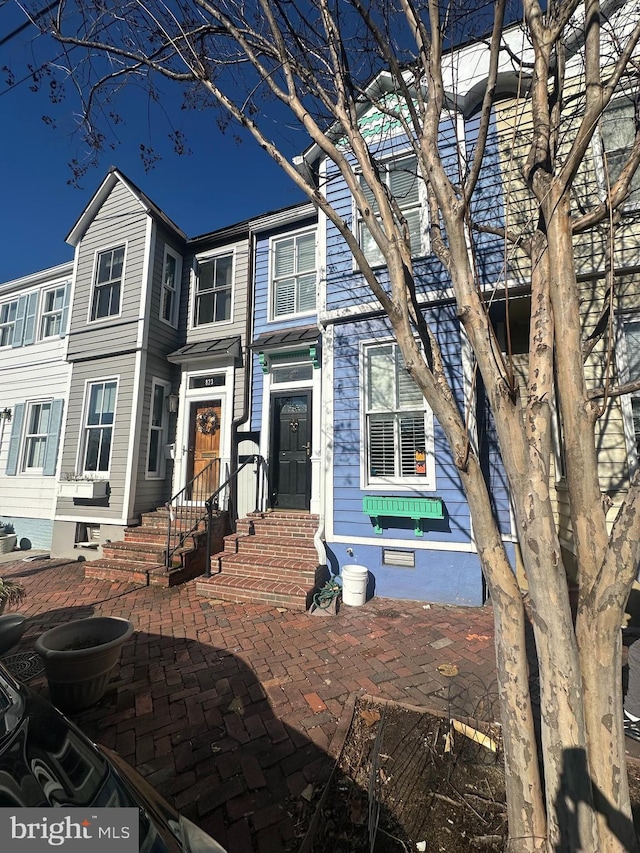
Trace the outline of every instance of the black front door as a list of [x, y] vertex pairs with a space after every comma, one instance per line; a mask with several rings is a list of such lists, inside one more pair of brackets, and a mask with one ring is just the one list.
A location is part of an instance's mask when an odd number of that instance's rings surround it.
[[289, 509], [309, 509], [310, 492], [311, 414], [311, 392], [277, 395], [272, 398], [272, 423], [273, 435], [271, 459], [271, 503], [274, 508]]

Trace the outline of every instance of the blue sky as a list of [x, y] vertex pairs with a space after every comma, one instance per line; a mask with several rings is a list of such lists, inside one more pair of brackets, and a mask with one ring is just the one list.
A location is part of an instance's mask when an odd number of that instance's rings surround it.
[[[268, 156], [250, 138], [238, 145], [230, 131], [222, 135], [212, 114], [180, 112], [180, 96], [166, 85], [162, 105], [184, 131], [193, 154], [176, 156], [167, 137], [170, 129], [158, 110], [150, 110], [146, 93], [129, 89], [119, 103], [127, 123], [118, 127], [119, 145], [102, 153], [99, 168], [91, 169], [81, 181], [82, 190], [70, 186], [69, 161], [78, 154], [78, 139], [73, 135], [75, 103], [69, 101], [53, 107], [44, 93], [31, 93], [28, 80], [9, 89], [4, 74], [0, 72], [0, 159], [3, 177], [2, 204], [0, 210], [0, 283], [72, 259], [72, 249], [63, 241], [111, 165], [117, 166], [178, 224], [190, 237], [302, 200], [301, 194]], [[32, 28], [0, 47], [0, 68], [7, 64], [16, 69], [16, 81], [25, 76], [25, 63], [32, 55], [41, 56], [48, 47]], [[274, 127], [274, 137], [292, 155], [306, 147], [305, 137], [281, 124]], [[0, 40], [25, 20], [11, 1], [0, 5]], [[146, 173], [140, 155], [140, 142], [150, 143], [162, 152], [162, 159]], [[55, 117], [56, 128], [49, 127], [42, 119], [43, 114]]]

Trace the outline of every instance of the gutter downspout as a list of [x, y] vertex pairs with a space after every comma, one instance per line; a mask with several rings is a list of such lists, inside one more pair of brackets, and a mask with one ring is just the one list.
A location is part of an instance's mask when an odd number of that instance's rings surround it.
[[[231, 431], [230, 466], [233, 471], [238, 465], [237, 453], [239, 441], [238, 433], [239, 427], [248, 421], [250, 412], [249, 404], [250, 390], [250, 382], [252, 374], [253, 361], [250, 346], [253, 324], [254, 272], [255, 266], [256, 234], [251, 230], [249, 241], [249, 255], [247, 263], [247, 291], [245, 341], [241, 351], [243, 355], [245, 368], [244, 373], [243, 410], [240, 415], [232, 420]], [[237, 477], [230, 485], [233, 497], [233, 504], [237, 509]], [[234, 530], [236, 520], [234, 518]]]
[[[327, 430], [322, 426], [320, 438], [320, 472], [319, 495], [319, 519], [318, 526], [313, 539], [318, 557], [318, 566], [327, 566], [327, 554], [325, 540], [325, 521], [326, 513], [325, 506], [326, 484], [326, 478], [324, 468], [325, 461], [327, 457], [326, 450], [326, 442]], [[323, 341], [327, 325], [320, 320], [320, 312], [318, 312], [317, 326], [321, 336], [321, 341]], [[321, 348], [323, 364], [325, 357], [325, 348], [323, 345]], [[321, 383], [324, 373], [324, 369], [321, 372]]]

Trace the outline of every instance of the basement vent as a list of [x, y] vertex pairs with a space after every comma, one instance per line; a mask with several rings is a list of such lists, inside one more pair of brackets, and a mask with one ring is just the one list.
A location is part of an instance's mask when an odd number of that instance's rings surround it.
[[402, 550], [398, 549], [384, 548], [382, 551], [382, 561], [383, 565], [394, 566], [408, 568], [415, 568], [415, 552], [410, 550]]

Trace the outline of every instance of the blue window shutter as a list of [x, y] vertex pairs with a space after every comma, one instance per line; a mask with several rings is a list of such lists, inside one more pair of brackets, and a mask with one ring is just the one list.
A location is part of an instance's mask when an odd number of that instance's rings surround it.
[[23, 345], [31, 344], [34, 342], [36, 333], [36, 318], [38, 302], [38, 291], [29, 294], [25, 317], [23, 340]]
[[9, 476], [15, 476], [17, 473], [20, 451], [20, 447], [22, 431], [22, 425], [24, 416], [25, 406], [24, 402], [14, 406], [11, 437], [9, 445], [6, 473]]
[[51, 476], [55, 475], [58, 452], [58, 448], [61, 428], [64, 403], [62, 399], [52, 400], [49, 428], [43, 466], [43, 475], [47, 476]]
[[70, 296], [71, 290], [71, 284], [69, 283], [66, 285], [63, 303], [63, 307], [60, 330], [60, 337], [66, 336], [69, 317]]
[[12, 346], [15, 347], [21, 347], [23, 342], [23, 337], [25, 321], [25, 317], [27, 309], [28, 295], [22, 295], [19, 299], [16, 314], [16, 318], [13, 335]]

